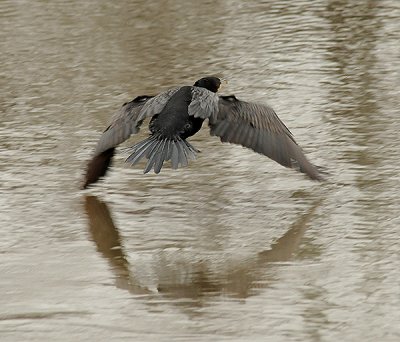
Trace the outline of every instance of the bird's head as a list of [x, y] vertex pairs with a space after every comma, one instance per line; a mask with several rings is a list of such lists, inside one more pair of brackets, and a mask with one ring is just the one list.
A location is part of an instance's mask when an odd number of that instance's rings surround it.
[[219, 89], [221, 84], [221, 80], [220, 79], [216, 77], [211, 76], [209, 77], [205, 77], [198, 80], [194, 83], [194, 86], [205, 88], [210, 91], [216, 93]]

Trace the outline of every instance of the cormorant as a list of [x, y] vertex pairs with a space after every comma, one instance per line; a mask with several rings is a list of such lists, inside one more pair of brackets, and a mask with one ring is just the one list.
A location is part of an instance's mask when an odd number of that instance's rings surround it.
[[85, 179], [82, 188], [86, 188], [106, 174], [115, 152], [115, 147], [139, 131], [141, 125], [146, 118], [152, 118], [149, 124], [150, 136], [132, 146], [130, 156], [125, 160], [133, 165], [144, 157], [148, 159], [144, 174], [153, 169], [155, 173], [159, 173], [165, 161], [170, 161], [173, 169], [187, 165], [189, 159], [195, 159], [198, 150], [191, 145], [186, 139], [199, 131], [205, 119], [208, 119], [211, 135], [219, 137], [221, 141], [238, 144], [251, 149], [272, 159], [286, 167], [293, 168], [305, 174], [314, 181], [323, 179], [317, 168], [308, 161], [289, 130], [270, 106], [239, 100], [234, 95], [218, 97], [217, 93], [222, 81], [216, 77], [204, 77], [195, 82], [193, 86], [182, 86], [170, 89], [155, 96], [141, 95], [123, 105], [113, 117], [110, 124], [101, 136], [94, 153], [93, 158], [89, 161]]

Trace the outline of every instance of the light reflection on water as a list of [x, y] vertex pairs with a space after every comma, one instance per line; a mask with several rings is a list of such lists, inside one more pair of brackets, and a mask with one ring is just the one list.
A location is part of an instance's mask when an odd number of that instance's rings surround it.
[[[0, 68], [0, 205], [1, 209], [0, 272], [0, 341], [39, 340], [76, 341], [137, 339], [142, 341], [183, 340], [335, 341], [339, 340], [392, 341], [399, 340], [399, 237], [399, 132], [400, 7], [397, 1], [287, 1], [252, 2], [230, 1], [205, 2], [201, 7], [196, 1], [176, 2], [123, 1], [115, 2], [67, 1], [37, 2], [1, 1]], [[202, 151], [197, 160], [178, 172], [166, 169], [159, 175], [143, 175], [141, 169], [126, 167], [122, 148], [107, 179], [87, 193], [77, 191], [84, 166], [112, 112], [128, 99], [141, 94], [151, 94], [177, 84], [190, 83], [205, 74], [217, 74], [230, 80], [223, 93], [271, 104], [296, 137], [312, 161], [329, 169], [329, 181], [320, 185], [240, 147], [222, 144], [204, 129], [190, 141]]]

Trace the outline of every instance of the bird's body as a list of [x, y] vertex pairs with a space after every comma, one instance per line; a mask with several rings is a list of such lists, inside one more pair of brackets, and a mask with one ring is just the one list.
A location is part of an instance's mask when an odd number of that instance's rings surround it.
[[251, 149], [256, 152], [267, 156], [286, 167], [294, 168], [308, 175], [311, 179], [322, 180], [317, 168], [308, 161], [294, 139], [291, 133], [278, 117], [272, 108], [268, 106], [239, 100], [234, 95], [228, 96], [220, 96], [216, 94], [222, 81], [215, 77], [205, 77], [195, 82], [194, 86], [185, 86], [173, 88], [163, 92], [156, 96], [150, 96], [142, 95], [127, 103], [115, 114], [109, 126], [103, 133], [99, 141], [93, 157], [89, 163], [83, 188], [87, 187], [105, 175], [110, 165], [117, 145], [129, 138], [131, 134], [137, 133], [145, 118], [151, 118], [149, 125], [150, 136], [132, 146], [130, 155], [126, 161], [134, 165], [144, 158], [148, 159], [144, 172], [154, 169], [155, 173], [159, 173], [166, 161], [170, 161], [173, 169], [187, 165], [190, 159], [195, 159], [198, 150], [191, 145], [186, 139], [194, 135], [201, 129], [203, 123], [207, 118], [210, 129], [210, 134], [220, 137], [221, 141], [238, 144]]
[[163, 138], [175, 139], [179, 137], [185, 139], [197, 133], [201, 128], [204, 119], [201, 118], [190, 116], [188, 112], [188, 108], [192, 99], [192, 87], [188, 86], [183, 86], [170, 98], [161, 112], [153, 116], [148, 127], [152, 135], [158, 135]]

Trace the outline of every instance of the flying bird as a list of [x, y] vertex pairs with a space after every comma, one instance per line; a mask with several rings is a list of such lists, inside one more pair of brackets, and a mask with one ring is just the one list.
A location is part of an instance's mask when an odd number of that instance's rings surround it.
[[149, 128], [150, 133], [147, 138], [137, 143], [130, 148], [130, 155], [125, 161], [134, 165], [144, 158], [148, 160], [143, 173], [146, 173], [153, 169], [155, 173], [159, 173], [166, 161], [170, 161], [173, 169], [186, 166], [190, 160], [194, 159], [199, 151], [186, 140], [197, 133], [207, 118], [211, 136], [218, 136], [222, 142], [227, 142], [241, 145], [266, 156], [285, 166], [306, 174], [309, 178], [320, 181], [323, 179], [317, 167], [310, 163], [307, 159], [291, 133], [272, 108], [264, 104], [259, 104], [240, 100], [233, 95], [227, 96], [217, 96], [222, 81], [216, 77], [205, 77], [196, 81], [193, 86], [180, 86], [165, 91], [155, 96], [142, 95], [124, 104], [113, 116], [109, 125], [100, 137], [92, 158], [88, 163], [84, 182], [82, 188], [86, 188], [105, 176], [114, 155], [116, 146], [138, 132], [144, 120], [150, 117]]

